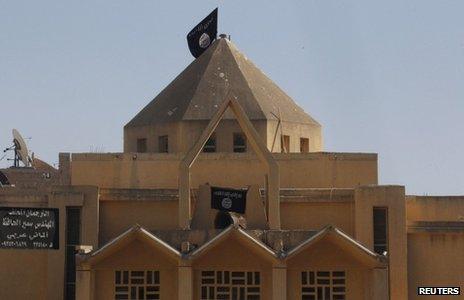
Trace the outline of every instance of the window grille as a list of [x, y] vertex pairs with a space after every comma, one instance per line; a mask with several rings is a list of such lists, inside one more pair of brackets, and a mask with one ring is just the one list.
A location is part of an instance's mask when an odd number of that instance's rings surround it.
[[145, 300], [160, 299], [160, 276], [159, 271], [115, 271], [115, 299]]
[[345, 300], [346, 285], [345, 278], [345, 271], [303, 271], [301, 274], [301, 290], [302, 300]]
[[201, 300], [225, 299], [230, 300], [257, 300], [261, 299], [260, 286], [260, 272], [242, 271], [201, 271]]

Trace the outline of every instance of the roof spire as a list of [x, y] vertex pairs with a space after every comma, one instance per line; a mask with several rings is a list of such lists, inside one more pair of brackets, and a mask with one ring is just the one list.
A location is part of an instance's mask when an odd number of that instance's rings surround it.
[[226, 39], [230, 41], [230, 35], [228, 35], [224, 33], [223, 33], [218, 36], [222, 39]]

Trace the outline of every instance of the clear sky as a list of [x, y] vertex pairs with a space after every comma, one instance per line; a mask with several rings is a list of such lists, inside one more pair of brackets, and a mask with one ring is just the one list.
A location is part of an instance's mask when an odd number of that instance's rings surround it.
[[[294, 100], [323, 125], [325, 151], [374, 152], [379, 153], [379, 180], [381, 184], [404, 184], [408, 194], [464, 194], [464, 1], [428, 0], [406, 1], [374, 1], [370, 0], [342, 1], [243, 1], [159, 1], [4, 1], [0, 2], [0, 145], [3, 149], [11, 143], [11, 128], [17, 128], [26, 138], [30, 148], [39, 157], [51, 163], [57, 163], [59, 152], [122, 151], [123, 126], [193, 60], [188, 50], [185, 38], [188, 31], [214, 8], [219, 5], [219, 32], [228, 33], [238, 48], [291, 96]], [[3, 160], [0, 167], [8, 164]]]

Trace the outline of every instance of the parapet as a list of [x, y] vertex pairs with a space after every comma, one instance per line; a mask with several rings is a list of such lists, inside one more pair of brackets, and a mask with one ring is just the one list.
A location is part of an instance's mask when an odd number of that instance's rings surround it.
[[[183, 153], [76, 153], [71, 156], [71, 185], [93, 185], [105, 188], [173, 189], [178, 188], [178, 166], [184, 155]], [[352, 188], [362, 185], [374, 185], [378, 183], [377, 164], [377, 153], [349, 153], [315, 152], [313, 153], [276, 153], [272, 154], [279, 166], [280, 172], [280, 188]], [[219, 186], [242, 187], [256, 184], [263, 188], [263, 175], [267, 170], [254, 153], [202, 153], [191, 169], [192, 187], [197, 189], [200, 184], [208, 183]]]

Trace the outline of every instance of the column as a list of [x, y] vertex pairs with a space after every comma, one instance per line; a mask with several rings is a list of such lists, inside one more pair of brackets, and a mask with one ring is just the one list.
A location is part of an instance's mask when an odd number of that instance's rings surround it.
[[76, 300], [93, 300], [93, 289], [94, 291], [93, 284], [93, 272], [95, 271], [90, 270], [86, 269], [88, 270], [77, 270], [76, 273]]
[[272, 272], [272, 300], [286, 300], [287, 296], [287, 290], [286, 292], [287, 282], [287, 271], [286, 266], [274, 266]]
[[181, 300], [192, 300], [193, 298], [193, 274], [192, 267], [189, 265], [181, 265], [179, 266], [178, 267], [178, 299]]

